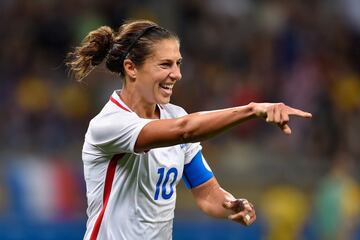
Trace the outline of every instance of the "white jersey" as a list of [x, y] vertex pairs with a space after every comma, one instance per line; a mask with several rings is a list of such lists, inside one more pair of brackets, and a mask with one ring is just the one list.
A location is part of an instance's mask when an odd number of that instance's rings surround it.
[[[190, 162], [201, 149], [201, 145], [197, 143], [178, 145], [153, 149], [145, 153], [134, 153], [134, 146], [141, 129], [152, 120], [141, 118], [124, 104], [115, 91], [108, 102], [97, 116], [91, 120], [86, 136], [82, 154], [87, 192], [88, 207], [87, 212], [88, 217], [87, 228], [84, 239], [119, 239], [171, 239], [176, 196], [176, 186], [182, 177], [184, 165]], [[181, 108], [171, 104], [159, 106], [161, 119], [175, 118], [188, 114]]]

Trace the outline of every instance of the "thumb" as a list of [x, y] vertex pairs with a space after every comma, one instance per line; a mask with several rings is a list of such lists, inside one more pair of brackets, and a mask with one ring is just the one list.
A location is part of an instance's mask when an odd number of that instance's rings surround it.
[[292, 133], [291, 129], [288, 124], [278, 124], [278, 125], [285, 134], [290, 135]]
[[222, 204], [224, 208], [229, 209], [231, 209], [233, 206], [233, 202], [229, 201], [224, 201], [226, 202], [222, 202], [224, 203]]

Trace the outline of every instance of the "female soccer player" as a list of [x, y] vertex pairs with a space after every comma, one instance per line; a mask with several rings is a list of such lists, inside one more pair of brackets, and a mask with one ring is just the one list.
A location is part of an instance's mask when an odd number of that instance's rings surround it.
[[119, 74], [123, 81], [122, 90], [115, 90], [99, 114], [91, 120], [85, 138], [82, 154], [87, 191], [88, 207], [87, 212], [88, 216], [87, 229], [84, 239], [171, 239], [176, 195], [176, 187], [181, 178], [191, 191], [198, 206], [207, 214], [214, 217], [230, 219], [245, 225], [251, 225], [256, 219], [255, 211], [252, 204], [245, 199], [237, 199], [221, 188], [202, 155], [200, 141], [208, 139], [251, 118], [262, 117], [268, 122], [277, 124], [285, 134], [290, 134], [291, 130], [288, 125], [290, 115], [309, 118], [312, 114], [278, 103], [251, 103], [247, 105], [207, 112], [187, 114], [182, 108], [169, 103], [175, 84], [181, 79], [180, 66], [182, 60], [179, 41], [176, 35], [150, 21], [138, 20], [125, 23], [120, 27], [118, 32], [113, 32], [111, 28], [104, 26], [88, 34], [80, 46], [70, 53], [67, 64], [77, 80], [82, 80], [98, 65], [104, 61], [108, 70]]

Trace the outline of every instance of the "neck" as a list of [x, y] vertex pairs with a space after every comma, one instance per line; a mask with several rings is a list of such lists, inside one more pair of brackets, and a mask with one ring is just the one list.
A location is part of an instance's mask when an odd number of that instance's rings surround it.
[[127, 89], [123, 88], [118, 94], [119, 96], [124, 103], [134, 112], [140, 117], [142, 118], [153, 119], [159, 119], [160, 117], [160, 110], [158, 109], [156, 104], [152, 104], [145, 101], [140, 95], [135, 92], [137, 91], [131, 91]]

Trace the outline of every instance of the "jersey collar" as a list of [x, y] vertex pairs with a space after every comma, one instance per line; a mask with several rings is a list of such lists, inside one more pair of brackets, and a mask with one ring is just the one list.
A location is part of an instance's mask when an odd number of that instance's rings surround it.
[[122, 90], [115, 90], [111, 96], [110, 97], [110, 101], [112, 102], [119, 107], [124, 110], [130, 112], [132, 112], [130, 108], [123, 102], [117, 92], [119, 91], [119, 92]]
[[[109, 100], [122, 109], [129, 112], [133, 112], [121, 99], [119, 94], [121, 90], [115, 90], [110, 97], [110, 99]], [[161, 119], [163, 108], [163, 106], [159, 104], [157, 104], [157, 106], [159, 109], [160, 115], [160, 119]]]

